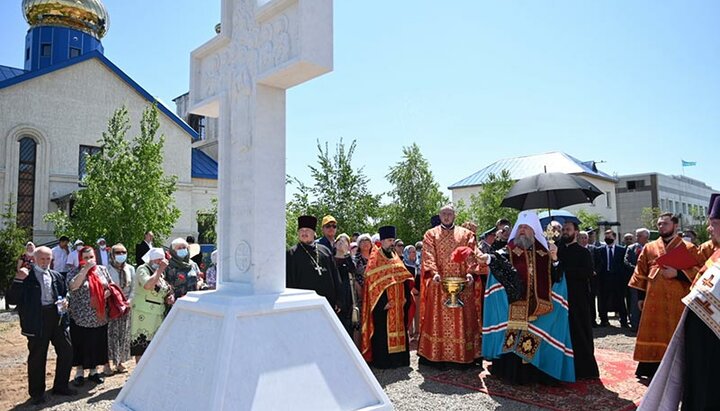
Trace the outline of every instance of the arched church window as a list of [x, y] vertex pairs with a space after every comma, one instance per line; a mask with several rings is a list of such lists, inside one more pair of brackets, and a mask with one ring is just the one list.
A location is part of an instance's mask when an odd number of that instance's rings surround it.
[[17, 220], [18, 226], [27, 228], [32, 231], [34, 211], [35, 187], [37, 145], [37, 143], [31, 137], [22, 137], [19, 141], [18, 189], [17, 198]]

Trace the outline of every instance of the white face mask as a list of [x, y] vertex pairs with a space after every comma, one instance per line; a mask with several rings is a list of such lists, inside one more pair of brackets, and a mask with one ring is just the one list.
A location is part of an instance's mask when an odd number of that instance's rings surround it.
[[76, 247], [77, 252], [78, 251], [81, 251], [84, 246], [82, 245], [80, 245]]
[[683, 237], [682, 239], [688, 242], [692, 242], [692, 238], [688, 237]]

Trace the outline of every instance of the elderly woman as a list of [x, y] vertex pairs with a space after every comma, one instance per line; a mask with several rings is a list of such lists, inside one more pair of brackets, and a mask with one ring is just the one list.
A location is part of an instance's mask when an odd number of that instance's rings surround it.
[[112, 280], [106, 268], [97, 264], [95, 253], [92, 247], [86, 246], [79, 253], [79, 266], [69, 272], [66, 280], [68, 285], [69, 295], [70, 332], [73, 348], [73, 364], [76, 368], [74, 385], [79, 386], [84, 384], [84, 370], [89, 370], [88, 379], [100, 385], [105, 381], [96, 368], [108, 362], [108, 317], [109, 307], [106, 301], [110, 294], [109, 285]]
[[137, 268], [133, 288], [133, 295], [131, 309], [131, 335], [130, 352], [138, 362], [165, 318], [166, 306], [171, 306], [175, 301], [172, 288], [164, 278], [164, 274], [168, 266], [168, 262], [165, 258], [165, 251], [161, 248], [151, 248], [142, 258], [143, 264]]
[[29, 270], [34, 263], [34, 258], [33, 256], [36, 248], [33, 242], [30, 241], [26, 243], [26, 249], [24, 254], [19, 258], [17, 262], [16, 273], [20, 271], [21, 268], [25, 268]]
[[177, 238], [171, 242], [170, 254], [171, 258], [169, 262], [168, 269], [165, 275], [168, 282], [174, 289], [175, 299], [179, 299], [190, 291], [194, 291], [197, 289], [198, 275], [200, 271], [196, 263], [189, 258], [189, 247], [187, 241], [182, 238]]
[[[116, 372], [123, 373], [127, 370], [122, 362], [129, 361], [130, 355], [131, 316], [127, 314], [117, 318], [109, 320], [108, 333], [108, 352], [109, 360], [113, 362], [115, 366], [114, 372], [107, 364], [105, 374], [110, 375]], [[113, 282], [118, 285], [130, 304], [132, 303], [133, 285], [134, 287], [135, 268], [131, 265], [127, 263], [127, 248], [122, 244], [116, 244], [111, 249], [109, 260], [108, 271]]]

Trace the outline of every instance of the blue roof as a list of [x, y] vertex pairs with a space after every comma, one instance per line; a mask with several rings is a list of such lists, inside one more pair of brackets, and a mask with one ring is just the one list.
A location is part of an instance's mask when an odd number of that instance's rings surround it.
[[218, 163], [208, 155], [199, 149], [197, 148], [192, 148], [192, 154], [191, 163], [192, 167], [191, 174], [192, 178], [218, 179]]
[[508, 170], [512, 179], [517, 180], [536, 174], [546, 172], [560, 172], [570, 174], [583, 174], [615, 182], [617, 179], [604, 172], [597, 169], [593, 161], [589, 161], [583, 162], [563, 152], [552, 152], [543, 154], [503, 159], [497, 161], [477, 172], [455, 183], [447, 188], [452, 189], [481, 185], [486, 181], [490, 174], [498, 175], [504, 170]]
[[25, 73], [25, 70], [17, 68], [15, 68], [7, 66], [0, 65], [0, 82], [14, 77], [19, 76]]
[[[168, 117], [185, 131], [194, 140], [199, 139], [199, 134], [160, 101], [155, 98], [102, 54], [101, 52], [95, 50], [74, 58], [40, 69], [27, 72], [23, 71], [22, 74], [7, 78], [3, 78], [0, 74], [0, 90], [53, 72], [94, 58], [98, 60], [149, 102], [156, 105], [159, 111]], [[7, 68], [14, 70], [20, 70], [18, 69]]]

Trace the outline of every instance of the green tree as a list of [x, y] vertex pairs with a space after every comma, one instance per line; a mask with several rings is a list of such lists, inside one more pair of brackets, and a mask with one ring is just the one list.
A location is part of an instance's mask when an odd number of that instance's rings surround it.
[[173, 195], [176, 189], [177, 176], [166, 176], [163, 169], [163, 150], [165, 139], [163, 135], [156, 136], [159, 126], [157, 107], [149, 106], [143, 113], [140, 123], [140, 133], [130, 141], [125, 137], [130, 128], [128, 112], [125, 107], [118, 109], [109, 120], [108, 129], [99, 141], [101, 151], [86, 157], [86, 174], [82, 181], [85, 188], [77, 192], [72, 218], [60, 211], [45, 216], [46, 221], [55, 223], [57, 236], [59, 227], [68, 235], [88, 241], [103, 236], [112, 244], [118, 242], [125, 244], [131, 254], [134, 249], [131, 245], [143, 238], [145, 230], [153, 230], [158, 243], [168, 236], [180, 214]]
[[410, 147], [403, 147], [402, 159], [391, 167], [386, 177], [394, 187], [389, 193], [391, 200], [386, 212], [387, 223], [397, 226], [397, 235], [408, 243], [422, 240], [425, 231], [429, 228], [430, 218], [437, 213], [442, 205], [448, 202], [447, 198], [440, 190], [440, 186], [435, 180], [428, 161], [423, 157], [417, 144], [413, 143]]
[[653, 230], [657, 229], [657, 221], [660, 215], [663, 213], [661, 209], [657, 207], [646, 207], [642, 209], [641, 214], [640, 220], [644, 227], [649, 228], [647, 229]]
[[506, 218], [513, 222], [516, 220], [519, 213], [517, 210], [500, 206], [501, 202], [515, 183], [508, 170], [503, 170], [498, 174], [491, 173], [482, 184], [481, 190], [477, 194], [473, 194], [469, 205], [466, 210], [463, 210], [471, 220], [477, 224], [479, 233], [495, 225], [498, 219], [502, 218]]
[[598, 227], [598, 222], [603, 218], [600, 214], [588, 212], [586, 209], [581, 209], [576, 213], [576, 217], [580, 220], [581, 229], [586, 229], [591, 227], [597, 229]]
[[[12, 200], [8, 200], [4, 205], [4, 209], [0, 217], [0, 221], [3, 225], [0, 229], [0, 292], [4, 292], [12, 282], [16, 274], [17, 262], [20, 257], [25, 251], [25, 244], [30, 238], [29, 232], [24, 228], [17, 225], [16, 211], [16, 205]], [[13, 198], [12, 193], [8, 198]]]
[[[353, 157], [356, 147], [356, 141], [353, 141], [347, 149], [341, 138], [332, 154], [326, 141], [324, 148], [318, 140], [317, 145], [318, 152], [317, 165], [309, 165], [313, 185], [307, 185], [297, 178], [289, 177], [287, 182], [298, 185], [297, 191], [287, 206], [288, 214], [297, 216], [305, 214], [315, 215], [320, 220], [324, 215], [331, 214], [336, 218], [340, 231], [369, 231], [374, 225], [381, 213], [380, 202], [380, 195], [372, 195], [367, 186], [369, 180], [365, 175], [362, 167], [354, 167], [352, 163]], [[288, 223], [286, 235], [286, 239], [294, 238], [293, 244], [297, 242], [296, 227]]]
[[198, 226], [201, 228], [198, 243], [205, 244], [210, 244], [217, 245], [217, 229], [218, 201], [217, 197], [211, 200], [211, 205], [209, 209], [198, 211], [197, 216]]

